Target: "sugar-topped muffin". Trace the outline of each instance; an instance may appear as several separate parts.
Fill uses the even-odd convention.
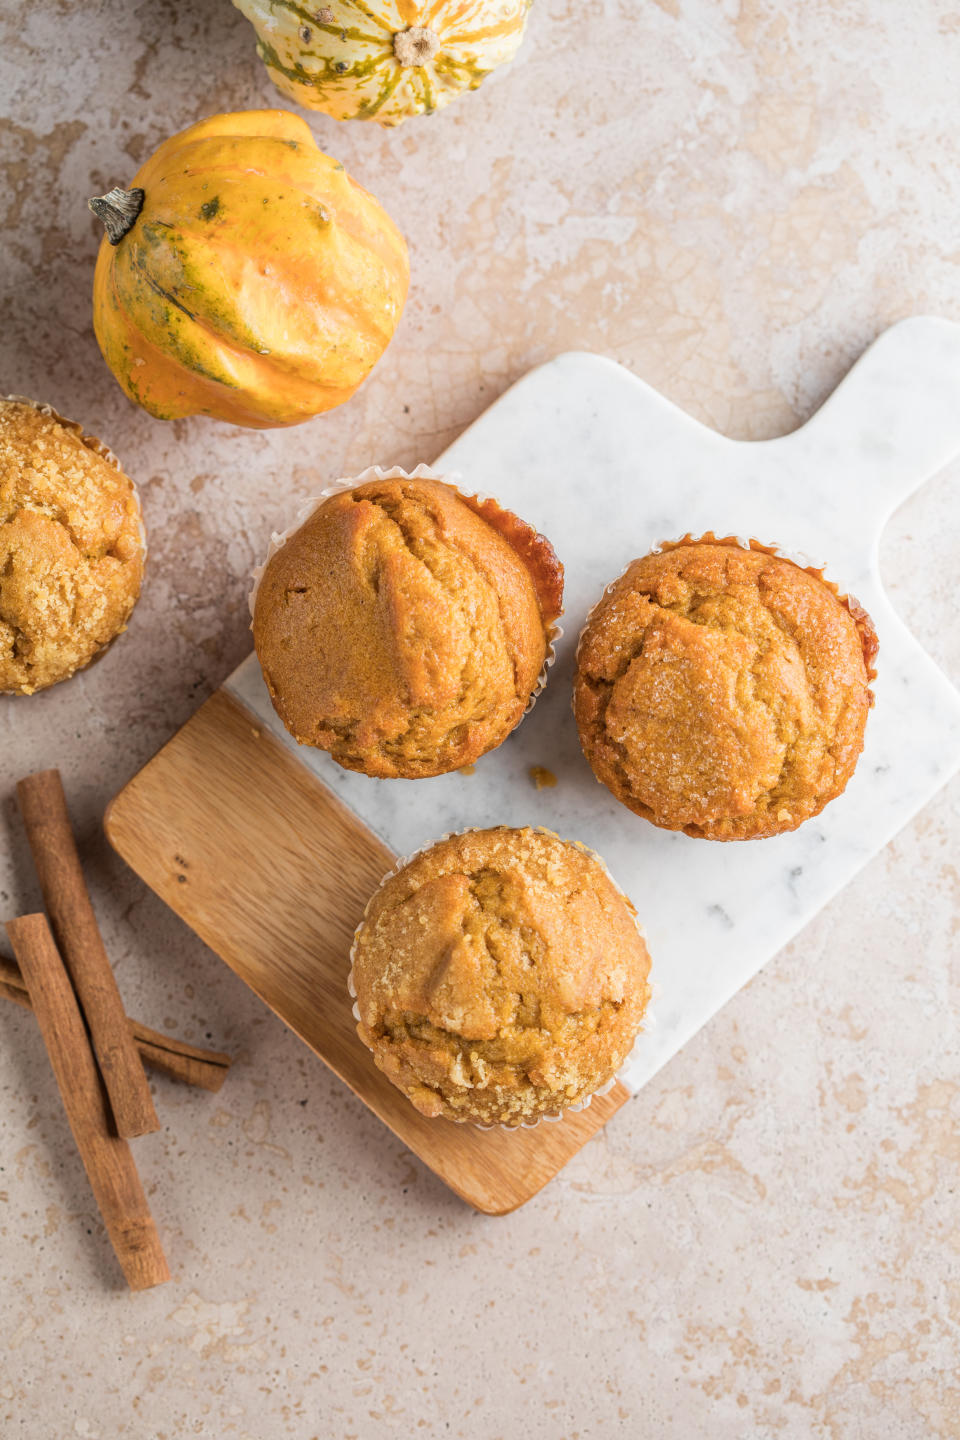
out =
[[[442,774],[472,762],[501,743],[521,719],[538,683],[562,600],[562,568],[546,538],[494,503],[465,499],[453,487],[432,478],[390,477],[366,482],[326,498],[269,558],[255,596],[253,630],[256,649],[273,704],[290,733],[301,743],[326,749],[341,766],[373,776],[418,778]]]
[[[370,902],[354,943],[352,978],[360,1017],[358,1031],[382,1071],[427,1116],[513,1126],[561,1111],[587,1097],[610,1080],[631,1050],[648,1004],[650,959],[632,908],[593,853],[542,830],[500,827],[450,836],[420,854],[385,881]]]
[[[105,446],[47,407],[17,399],[0,399],[0,692],[27,695],[66,679],[97,656],[124,628],[140,592],[145,552],[139,505],[134,487]]]
[[[660,827],[715,840],[759,839],[796,828],[844,790],[862,750],[878,641],[868,615],[814,570],[803,568],[762,546],[709,537],[689,539],[633,562],[599,601],[580,638],[574,692],[574,708],[583,750],[598,779],[625,805]]]

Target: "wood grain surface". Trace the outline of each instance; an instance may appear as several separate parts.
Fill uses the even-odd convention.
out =
[[[395,860],[391,852],[233,698],[219,690],[112,801],[104,821],[109,840],[123,858],[443,1181],[477,1210],[505,1215],[538,1192],[629,1097],[620,1083],[583,1111],[533,1129],[505,1132],[423,1118],[378,1070],[358,1038],[346,988],[350,944],[368,897]]]
[[[220,1090],[232,1063],[231,1057],[225,1053],[208,1050],[155,1030],[128,1016],[127,1021],[142,1062],[177,1080],[214,1092]],[[28,1010],[32,1010],[32,1003],[24,980],[15,964],[0,955],[0,996]]]
[[[87,888],[73,833],[60,774],[55,768],[29,774],[17,783],[17,799],[52,930],[81,1007],[108,1096],[119,1136],[129,1139],[159,1130],[160,1123],[130,1028],[109,957],[106,952]]]
[[[76,995],[44,914],[35,914],[8,921],[5,928],[25,981],[72,1132],[103,1220],[130,1289],[143,1290],[169,1281],[170,1273],[128,1141],[115,1132],[109,1100]]]

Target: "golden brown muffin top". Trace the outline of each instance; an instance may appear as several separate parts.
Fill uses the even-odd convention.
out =
[[[843,790],[861,753],[877,639],[868,616],[813,570],[805,569],[758,546],[711,538],[688,540],[633,562],[593,610],[580,640],[574,706],[583,750],[597,776],[626,806],[660,826],[715,840],[758,838],[795,828]]]
[[[326,499],[268,561],[256,595],[253,630],[257,652],[275,708],[296,740],[328,750],[342,766],[377,776],[425,777],[460,768],[500,743],[521,719],[545,661],[550,627],[558,612],[563,572],[548,542],[499,506],[466,503],[451,487],[432,479],[374,480]]]
[[[124,628],[140,590],[144,560],[140,513],[134,487],[102,445],[50,410],[24,401],[0,400],[0,692],[28,694],[67,678],[87,663]]]
[[[360,1016],[359,1032],[381,1068],[423,1114],[509,1125],[560,1110],[586,1097],[610,1079],[630,1051],[649,998],[649,957],[632,908],[593,854],[542,830],[500,827],[449,837],[416,857],[376,891],[354,943],[353,974]]]

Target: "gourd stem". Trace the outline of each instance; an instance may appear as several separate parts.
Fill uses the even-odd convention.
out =
[[[404,31],[396,32],[393,38],[394,55],[403,67],[416,67],[425,65],[434,58],[440,48],[440,39],[431,28],[419,26],[413,26]]]
[[[141,211],[145,200],[145,191],[139,187],[127,190],[117,187],[102,196],[94,197],[88,201],[88,207],[104,225],[110,245],[117,246],[132,227]]]

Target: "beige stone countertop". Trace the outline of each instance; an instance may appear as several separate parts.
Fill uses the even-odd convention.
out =
[[[201,420],[163,424],[130,407],[101,361],[90,327],[90,290],[98,235],[85,198],[126,180],[160,139],[213,111],[281,104],[255,55],[251,29],[227,1],[0,0],[2,388],[47,400],[109,442],[141,486],[151,546],[147,585],[126,637],[92,670],[32,700],[0,700],[0,909],[7,917],[39,903],[12,797],[18,775],[56,762],[64,774],[99,915],[128,1009],[149,1023],[236,1053],[236,1066],[216,1097],[154,1079],[163,1128],[135,1148],[174,1281],[140,1296],[125,1293],[60,1106],[32,1017],[0,1007],[0,1435],[9,1440],[434,1436],[582,1440],[594,1436],[909,1440],[960,1435],[960,784],[949,787],[530,1204],[506,1219],[482,1218],[455,1199],[110,852],[99,827],[106,802],[249,650],[246,576],[270,532],[318,482],[377,463],[428,461],[528,367],[572,346],[613,356],[705,422],[738,437],[773,437],[804,420],[883,326],[915,312],[960,319],[960,19],[953,1],[781,0],[537,0],[518,62],[443,113],[393,131],[311,117],[316,138],[382,201],[410,238],[414,281],[397,341],[356,399],[329,416],[286,432],[249,432]],[[955,463],[898,512],[886,532],[881,565],[895,605],[942,667],[960,683],[960,511]]]

